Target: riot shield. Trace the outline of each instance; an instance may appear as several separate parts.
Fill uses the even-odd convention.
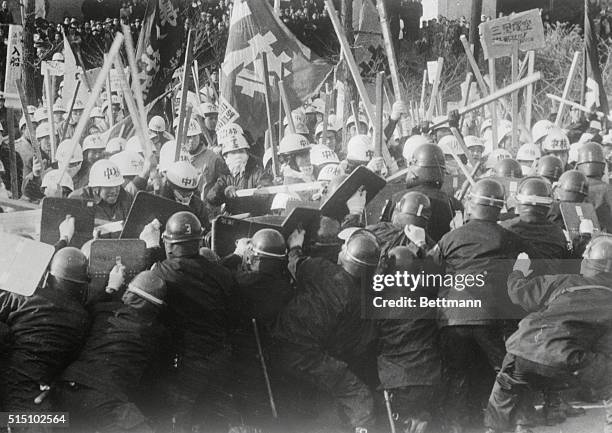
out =
[[[579,229],[581,221],[586,220],[591,220],[594,228],[594,234],[600,233],[601,229],[600,224],[593,206],[591,203],[586,203],[560,202],[560,209],[565,226],[570,238],[574,242],[580,235]]]
[[[59,225],[69,215],[75,218],[75,233],[69,245],[79,248],[87,241],[92,238],[93,234],[95,213],[93,201],[75,199],[51,197],[45,197],[42,201],[42,208],[40,238],[41,242],[53,245],[59,240]]]
[[[89,273],[91,280],[89,287],[90,293],[97,293],[105,289],[108,279],[109,273],[116,264],[118,257],[121,261],[121,264],[125,266],[125,282],[126,284],[140,272],[144,270],[146,266],[145,255],[146,246],[144,241],[135,239],[99,239],[92,242],[89,263]]]
[[[394,203],[393,202],[392,197],[399,192],[406,190],[405,184],[403,183],[394,183],[385,185],[366,206],[366,225],[370,225],[378,223],[380,221],[390,221],[393,210]]]
[[[236,214],[248,213],[252,216],[259,216],[268,214],[271,206],[274,195],[263,195],[255,194],[251,196],[233,198],[226,201],[226,211],[233,215]]]
[[[212,234],[211,247],[214,252],[222,258],[232,253],[235,249],[237,240],[241,238],[249,238],[260,229],[267,228],[271,228],[282,231],[282,227],[268,222],[260,222],[249,219],[239,219],[227,216],[219,216],[212,222]]]
[[[153,194],[142,191],[139,191],[136,196],[126,219],[123,229],[119,238],[122,239],[137,239],[142,231],[145,225],[156,219],[160,222],[162,227],[165,227],[166,222],[174,213],[182,211],[192,211],[189,207]]]

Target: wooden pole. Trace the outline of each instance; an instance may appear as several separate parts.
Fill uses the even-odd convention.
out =
[[[473,72],[483,97],[488,95],[489,91],[473,54],[469,43],[466,37],[463,34],[460,38],[469,63]]]
[[[32,105],[37,105],[37,98],[36,73],[35,66],[38,62],[38,57],[34,45],[33,36],[35,27],[35,0],[24,0],[15,3],[22,4],[21,11],[21,15],[23,30],[23,61],[22,65],[24,90],[25,90],[28,102]]]
[[[292,116],[291,109],[285,89],[282,79],[278,84],[281,100],[282,98],[285,114],[287,118],[290,132],[293,134],[295,133],[295,124]]]
[[[184,121],[187,103],[189,75],[194,41],[194,35],[193,30],[190,30],[188,34],[187,47],[186,47],[183,73],[179,117],[179,128],[176,139],[175,161],[179,160],[181,148],[186,132],[184,129],[185,123]]]
[[[491,103],[490,109],[492,124],[492,140],[493,148],[498,148],[498,126],[497,103],[497,99]],[[488,58],[489,69],[490,87],[491,94],[496,93],[496,77],[495,58]]]
[[[9,168],[11,175],[11,183],[10,187],[12,196],[13,199],[17,200],[19,197],[19,184],[17,162],[15,146],[14,117],[14,109],[10,108],[7,108],[7,116],[8,120],[7,123],[9,139],[8,141],[9,149]],[[42,163],[42,160],[39,161]]]
[[[461,148],[465,154],[469,164],[473,167],[475,164],[475,162],[471,156],[469,150],[466,145],[462,136],[458,129],[454,127],[450,127],[451,131],[453,135],[458,142]]]
[[[205,72],[207,76],[207,78],[209,85],[213,90],[213,94],[218,104],[219,101],[219,95],[215,86],[214,82],[212,81],[212,77],[208,69],[209,68],[205,68]],[[199,93],[199,88],[198,91]]]
[[[49,118],[50,133],[51,153],[51,161],[53,161],[55,157],[55,151],[57,147],[57,141],[55,133],[55,124],[53,116],[52,87],[49,71],[47,69],[44,76],[45,80],[46,102],[47,114]],[[13,119],[9,118],[11,121]]]
[[[326,83],[325,101],[324,112],[322,127],[322,144],[327,146],[327,137],[328,127],[329,115],[331,103],[331,96],[329,88],[329,84]]]
[[[376,76],[376,102],[375,100],[376,115],[374,125],[374,154],[377,158],[382,156],[383,137],[383,86],[384,72],[378,72]]]
[[[262,52],[262,62],[263,80],[265,91],[266,114],[268,126],[269,143],[271,148],[272,158],[272,166],[275,178],[280,176],[278,157],[278,151],[276,143],[274,139],[273,129],[271,90],[269,80],[269,71],[266,52]]]
[[[30,136],[30,140],[32,144],[35,156],[42,165],[42,157],[39,143],[36,137],[35,130],[34,126],[27,108],[27,100],[25,92],[22,81],[18,78],[16,81],[16,86],[18,90],[19,97],[22,108],[23,114],[26,121],[26,126]]]
[[[575,73],[577,68],[580,55],[580,51],[576,51],[573,56],[572,62],[569,71],[568,76],[564,88],[562,96],[562,100],[567,100],[570,92]],[[562,121],[565,104],[561,100],[555,121],[555,126],[560,126]]]
[[[107,106],[107,119],[109,124],[109,128],[112,128],[114,126],[114,122],[112,110],[112,92],[110,76],[110,69],[106,77],[106,84]]]
[[[512,124],[512,145],[513,149],[518,149],[519,143],[519,124],[518,113],[519,109],[518,105],[519,103],[518,99],[519,95],[518,91],[514,91],[511,96]],[[514,40],[511,58],[511,65],[512,83],[518,82],[519,68],[519,42]]]
[[[525,120],[526,126],[529,131],[531,130],[532,119],[533,89],[533,84],[526,87],[526,98],[525,105],[526,109],[525,114]],[[535,51],[531,50],[528,53],[528,75],[532,75],[534,73],[535,65]]]
[[[435,77],[429,103],[428,109],[426,115],[426,120],[431,121],[436,103],[438,95],[440,84],[442,71],[444,63],[444,57],[439,57],[437,61],[437,66],[436,77]]]
[[[481,22],[481,18],[482,10],[483,0],[473,0],[472,3],[470,24],[469,33],[469,41],[474,47],[474,56],[477,57],[479,56],[480,48],[479,31],[478,27]],[[484,93],[482,97],[486,96]],[[470,48],[470,52],[472,51]]]
[[[465,92],[462,96],[462,99],[460,104],[460,108],[464,108],[467,104],[468,103],[471,91],[471,86],[473,78],[473,74],[469,71],[466,76],[466,88]],[[460,127],[462,127],[464,122],[464,118],[462,117],[460,121]]]
[[[593,111],[592,110],[585,106],[574,102],[569,100],[565,100],[562,98],[552,94],[547,93],[546,96],[551,99],[558,102],[562,102],[570,107],[577,109],[586,113],[590,113]],[[600,111],[595,111],[594,113],[599,117],[605,117],[604,113]]]
[[[425,96],[427,85],[427,79],[428,81],[427,73],[427,69],[424,69],[423,74],[421,93],[420,103],[419,108],[419,121],[423,120],[422,116],[426,115],[425,114]]]
[[[68,130],[69,120],[71,117],[78,94],[82,81],[78,80],[76,84],[74,92],[72,96],[70,105],[69,109],[67,113],[66,122],[65,120],[64,124],[61,137],[62,142],[65,138]]]
[[[283,105],[283,100],[279,92],[279,111],[278,109],[279,116],[278,125],[279,129],[278,136],[279,146],[284,134],[284,129],[283,114],[284,110]],[[284,68],[281,67],[280,77],[280,81],[284,81]]]

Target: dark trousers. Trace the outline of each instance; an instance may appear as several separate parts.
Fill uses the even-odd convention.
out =
[[[505,355],[504,334],[503,327],[493,325],[485,326],[463,325],[443,328],[441,334],[443,357],[444,380],[447,388],[445,402],[445,411],[450,422],[463,425],[467,424],[470,418],[470,407],[474,408],[474,413],[479,413],[493,384],[496,372],[500,370]],[[483,396],[481,404],[480,400],[479,395]]]

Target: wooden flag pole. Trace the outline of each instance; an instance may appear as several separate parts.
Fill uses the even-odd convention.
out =
[[[466,75],[466,79],[465,83],[467,84],[465,93],[462,97],[462,100],[460,104],[460,108],[462,108],[466,107],[469,100],[470,95],[471,91],[471,86],[473,78],[473,74],[469,71]],[[460,128],[464,127],[463,126],[464,121],[464,117],[461,117],[460,122]]]
[[[33,124],[29,113],[27,107],[27,100],[21,79],[17,77],[16,82],[16,86],[18,90],[19,97],[22,108],[23,114],[26,121],[26,125],[34,151],[34,154],[38,161],[42,164],[42,157],[41,152],[40,145],[36,137],[35,129]]]
[[[492,143],[494,148],[498,148],[498,122],[497,103],[497,99],[492,102],[490,109],[492,124]],[[489,94],[494,94],[496,91],[496,77],[495,58],[492,57],[488,59],[489,69],[490,87],[491,93]]]
[[[72,96],[70,105],[69,109],[67,113],[66,122],[65,120],[64,124],[61,137],[61,141],[63,141],[66,137],[68,129],[69,121],[71,117],[78,94],[82,81],[83,80],[78,80],[76,84],[74,92]]]
[[[81,136],[84,131],[89,119],[92,110],[95,105],[105,83],[106,76],[109,72],[115,57],[117,56],[122,46],[124,37],[122,33],[117,33],[109,51],[108,55],[96,80],[85,106],[83,113],[80,118],[71,141],[73,146],[70,152],[68,153],[69,157],[73,154],[77,145],[79,145]],[[62,179],[68,167],[68,161],[65,161],[62,165],[58,160],[58,165],[61,171],[58,178]]]
[[[433,117],[433,114],[437,99],[440,85],[442,71],[444,63],[444,57],[439,57],[437,61],[437,67],[436,76],[434,81],[429,103],[428,109],[426,115],[426,120],[431,121]]]
[[[460,40],[464,48],[467,58],[475,77],[478,84],[483,97],[487,96],[490,93],[487,87],[481,72],[475,59],[473,54],[469,43],[465,35],[461,35]]]
[[[519,109],[518,105],[519,103],[519,91],[514,91],[511,96],[512,124],[512,143],[513,149],[518,149],[519,143],[519,129],[518,131],[519,123],[518,115]],[[512,83],[518,82],[519,70],[519,41],[514,41],[512,49],[511,60],[511,65]]]
[[[292,116],[291,109],[285,89],[282,79],[278,84],[280,95],[288,122],[290,132],[294,135],[296,130],[295,128],[295,124]]]
[[[107,119],[109,123],[109,128],[112,128],[114,126],[114,122],[112,110],[112,93],[110,75],[110,69],[109,71],[106,75],[106,83],[107,105]]]
[[[9,168],[11,175],[11,183],[10,187],[12,196],[12,199],[17,200],[19,197],[19,184],[17,164],[17,155],[15,147],[14,115],[14,108],[7,108],[7,118],[10,120],[7,122],[8,132],[9,162]],[[49,94],[47,98],[49,100]]]
[[[423,116],[425,116],[425,95],[426,93],[428,76],[427,69],[424,69],[423,74],[421,93],[420,102],[418,110],[419,114],[419,121],[423,121]]]
[[[178,128],[176,139],[175,161],[178,161],[180,156],[181,147],[183,143],[186,132],[184,129],[185,124],[184,120],[186,111],[188,90],[189,75],[194,41],[194,34],[193,30],[189,30],[187,44],[185,53],[184,66],[182,80],[181,96],[180,105]]]
[[[580,51],[576,51],[574,54],[562,95],[562,99],[564,100],[568,99],[569,93],[570,92],[572,83],[574,79],[575,72],[577,68],[580,55]],[[560,126],[563,116],[565,105],[563,101],[560,101],[560,103],[555,121],[555,126]]]
[[[280,177],[280,170],[278,159],[278,149],[274,138],[273,127],[272,110],[271,89],[269,79],[269,71],[266,52],[262,52],[262,62],[263,80],[265,91],[266,114],[268,127],[269,144],[271,148],[272,158],[272,167],[275,177]]]
[[[528,130],[531,131],[532,116],[532,112],[533,94],[533,84],[526,87],[525,108],[526,106],[525,115],[525,123]],[[528,53],[528,75],[532,75],[534,73],[535,65],[535,51],[531,50]]]
[[[592,113],[593,111],[585,106],[574,102],[569,100],[564,99],[555,95],[547,93],[546,96],[551,99],[569,106],[570,107],[577,109],[586,113]],[[599,111],[594,111],[594,112],[599,118],[607,116],[603,112]]]
[[[321,141],[323,145],[327,145],[327,138],[329,115],[331,103],[331,96],[328,83],[326,83],[325,101],[324,112],[322,127]]]
[[[55,132],[55,124],[53,116],[53,103],[51,102],[52,96],[51,82],[50,75],[47,68],[44,75],[45,81],[46,103],[47,113],[49,120],[50,132],[51,154],[51,161],[55,160],[55,151],[57,147],[57,142]]]
[[[283,114],[284,110],[283,105],[283,100],[279,93],[279,104],[278,113],[279,117],[278,122],[278,138],[279,146],[284,134],[284,129]],[[284,68],[281,68],[280,75],[280,81],[284,81]]]
[[[384,72],[378,72],[376,75],[376,99],[375,104],[376,116],[374,124],[374,154],[377,158],[382,156],[383,137],[383,86]]]

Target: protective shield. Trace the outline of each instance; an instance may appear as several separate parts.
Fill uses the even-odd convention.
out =
[[[50,261],[55,251],[53,246],[11,234],[0,232],[0,241],[2,248],[0,251],[0,290],[3,290],[25,296],[30,296],[34,293],[46,271]]]
[[[219,257],[224,257],[232,253],[235,249],[237,239],[249,238],[260,229],[270,228],[282,231],[282,226],[267,222],[253,221],[249,219],[239,219],[227,216],[219,216],[213,221],[212,226],[211,248]]]
[[[40,241],[52,245],[59,241],[59,225],[69,215],[75,218],[75,233],[69,245],[79,248],[88,240],[92,238],[95,214],[93,201],[74,199],[50,197],[45,197],[42,202],[42,213],[41,220]]]
[[[256,216],[265,215],[269,213],[274,195],[261,195],[253,194],[255,195],[244,197],[237,197],[232,199],[228,199],[226,203],[226,211],[233,215],[237,214],[248,213],[252,216]]]
[[[157,218],[163,228],[166,222],[170,216],[177,212],[184,211],[192,211],[189,207],[168,199],[145,192],[139,191],[136,196],[126,219],[123,229],[119,238],[122,239],[137,239],[142,231],[145,225]]]
[[[26,237],[38,241],[40,238],[41,216],[42,212],[39,208],[38,210],[28,210],[13,212],[0,213],[0,231]]]
[[[597,217],[597,215],[592,204],[590,203],[583,203],[561,202],[560,205],[560,209],[565,226],[570,238],[573,243],[579,238],[580,234],[580,229],[579,231],[581,221],[586,220],[590,220],[593,224],[594,229],[593,233],[596,234],[601,231],[601,227]]]
[[[282,223],[282,232],[285,237],[288,237],[296,228],[300,227],[307,231],[307,234],[312,234],[318,229],[321,213],[318,209],[303,207],[299,207],[291,210]]]
[[[394,205],[392,198],[394,195],[407,189],[405,185],[402,181],[401,183],[386,184],[366,206],[366,225],[370,225],[378,223],[380,221],[390,221]]]
[[[516,193],[519,185],[522,179],[515,178],[499,177],[494,176],[490,178],[499,182],[504,188],[505,193],[506,207],[509,209],[514,208],[516,204]]]
[[[462,173],[457,173],[453,174],[445,174],[444,181],[442,185],[441,190],[450,196],[454,196],[457,191],[460,190],[466,178]]]
[[[305,201],[299,200],[301,201],[288,201],[285,209],[282,215],[287,215],[291,214],[291,211],[298,208],[307,208],[320,210],[319,209],[321,205],[320,201]]]
[[[99,239],[92,242],[89,263],[89,272],[91,280],[88,290],[89,294],[98,293],[105,290],[109,274],[119,259],[125,267],[125,285],[140,272],[144,270],[146,266],[145,255],[146,246],[144,241],[133,239]]]
[[[366,203],[372,201],[377,194],[385,187],[386,181],[365,167],[359,166],[345,179],[331,196],[322,204],[320,209],[322,215],[341,220],[347,215],[349,211],[346,204],[347,200],[363,186],[366,191]]]

